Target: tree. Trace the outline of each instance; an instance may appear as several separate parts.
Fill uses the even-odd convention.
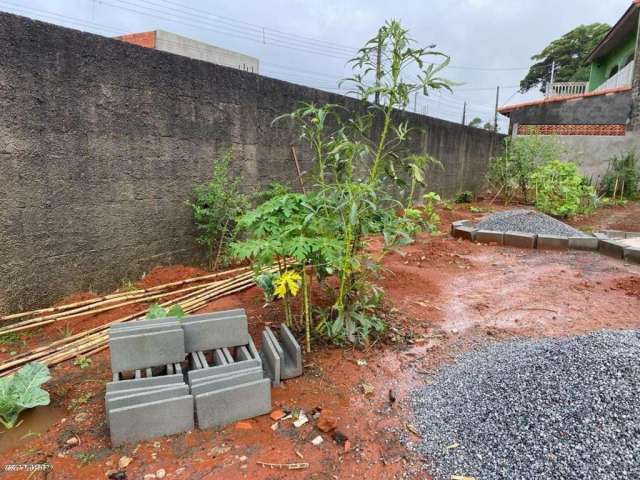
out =
[[[545,92],[547,84],[550,80],[552,64],[555,60],[556,66],[555,70],[554,81],[560,82],[585,81],[589,79],[590,67],[585,63],[588,56],[595,47],[609,30],[610,26],[603,23],[594,23],[587,25],[580,25],[552,42],[539,53],[530,58],[536,62],[530,68],[526,76],[520,83],[520,89],[522,93],[539,86],[541,91]]]
[[[479,128],[482,123],[482,119],[478,117],[474,117],[469,123],[468,126],[472,127]]]
[[[495,131],[495,126],[493,123],[489,122],[485,122],[482,128],[489,131]]]

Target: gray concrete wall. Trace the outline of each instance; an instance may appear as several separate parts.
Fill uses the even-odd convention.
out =
[[[155,48],[159,50],[221,65],[240,69],[255,73],[259,73],[259,60],[254,57],[221,48],[202,42],[172,33],[161,30],[155,31]]]
[[[47,304],[70,292],[92,289],[99,291],[109,290],[126,278],[136,278],[156,265],[200,262],[204,256],[195,243],[190,208],[186,205],[194,185],[208,179],[213,158],[230,146],[235,154],[233,167],[248,193],[276,180],[296,186],[295,169],[291,160],[290,143],[296,143],[303,170],[311,169],[310,156],[289,124],[271,125],[274,117],[292,110],[300,101],[341,103],[349,109],[362,108],[360,103],[348,98],[237,70],[19,17],[0,12],[0,266],[0,313]],[[435,169],[429,176],[429,187],[447,197],[461,190],[480,190],[496,137],[489,132],[415,114],[406,114],[412,125],[428,131],[413,142],[416,152],[428,152],[442,162],[444,170]]]
[[[606,125],[619,124],[626,125],[630,118],[632,105],[632,96],[631,91],[612,94],[588,97],[560,102],[546,103],[524,107],[511,112],[510,117],[511,126],[516,124],[523,125],[582,125],[586,124],[595,125]]]
[[[611,158],[615,156],[624,154],[630,151],[635,151],[640,153],[640,136],[636,133],[628,133],[624,136],[565,136],[557,137],[559,141],[565,150],[563,160],[568,161],[572,161],[578,164],[581,172],[592,179],[594,183],[599,183],[599,181],[606,172]]]

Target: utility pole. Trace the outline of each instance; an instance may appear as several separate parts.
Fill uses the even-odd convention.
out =
[[[376,61],[376,88],[379,88],[380,84],[380,80],[382,76],[381,65],[382,43],[382,37],[380,31],[378,34],[377,56]],[[379,91],[375,91],[375,96],[374,103],[379,105],[380,96]]]
[[[549,85],[545,92],[546,96],[553,96],[553,86],[555,78],[556,62],[554,61],[556,60],[552,61],[551,72]]]
[[[498,131],[498,116],[499,100],[500,86],[497,86],[496,95],[495,107],[494,118],[494,132],[497,133]]]
[[[465,100],[463,108],[462,121],[462,122],[463,127],[466,123],[466,109],[467,103]]]

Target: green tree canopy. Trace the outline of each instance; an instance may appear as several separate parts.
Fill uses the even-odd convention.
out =
[[[468,126],[473,127],[479,128],[480,127],[482,123],[482,119],[479,117],[475,117],[469,122]]]
[[[552,42],[539,53],[531,57],[534,62],[524,79],[520,83],[520,89],[522,93],[539,86],[542,92],[546,91],[546,86],[550,79],[552,62],[556,63],[555,82],[588,81],[591,67],[585,63],[588,56],[610,28],[609,24],[595,23],[587,25],[580,25]]]

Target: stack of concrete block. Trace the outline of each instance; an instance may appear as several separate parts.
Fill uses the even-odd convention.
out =
[[[263,346],[259,353],[249,334],[246,314],[243,309],[187,316],[179,320],[173,318],[146,320],[114,325],[110,329],[111,364],[114,378],[107,386],[105,401],[113,446],[191,430],[196,422],[200,428],[221,427],[232,422],[269,413],[271,409],[271,384],[278,385],[282,379],[291,378],[302,374],[301,348],[287,327],[282,324],[277,335],[268,327],[262,334]]]

